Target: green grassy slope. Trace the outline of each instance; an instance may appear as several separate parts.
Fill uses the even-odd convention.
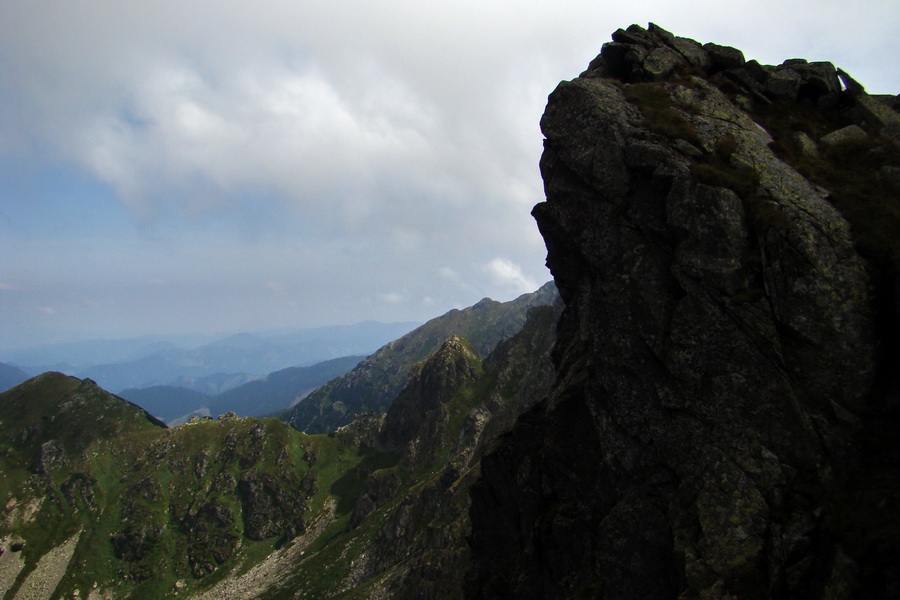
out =
[[[224,577],[243,571],[302,533],[331,505],[337,506],[331,536],[347,521],[367,470],[384,463],[384,457],[371,451],[362,454],[348,451],[335,437],[302,435],[279,419],[239,419],[203,420],[169,430],[135,406],[85,381],[49,372],[0,395],[0,523],[0,538],[20,543],[25,566],[11,588],[0,591],[0,598],[11,598],[42,557],[75,534],[81,534],[73,557],[56,595],[68,598],[77,590],[84,598],[96,586],[120,598],[164,598],[206,589]]]

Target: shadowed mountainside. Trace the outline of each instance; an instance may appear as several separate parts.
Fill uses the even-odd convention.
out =
[[[774,67],[745,60],[740,50],[677,37],[654,25],[617,31],[580,78],[562,82],[551,95],[541,123],[546,139],[541,165],[547,199],[533,211],[548,248],[548,263],[565,303],[555,355],[559,380],[550,396],[527,411],[482,463],[482,478],[473,490],[473,567],[467,598],[892,598],[900,595],[900,534],[894,516],[900,507],[898,453],[893,434],[900,422],[898,386],[898,186],[900,121],[896,98],[873,97],[832,64],[791,60]]]

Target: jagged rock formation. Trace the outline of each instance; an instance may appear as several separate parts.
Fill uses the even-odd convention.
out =
[[[322,549],[293,570],[287,580],[260,598],[378,598],[451,600],[462,596],[462,579],[468,568],[469,487],[478,476],[482,452],[525,408],[549,392],[553,379],[552,350],[561,303],[531,308],[523,328],[514,336],[501,342],[482,360],[474,346],[460,336],[451,336],[432,355],[412,367],[409,379],[387,415],[364,415],[332,435],[365,457],[351,474],[362,477],[343,531],[332,537]]]
[[[411,367],[436,352],[448,337],[455,334],[469,341],[480,356],[487,356],[501,340],[515,335],[523,326],[529,307],[553,304],[557,296],[555,285],[550,281],[538,290],[503,303],[486,298],[463,310],[455,309],[426,323],[420,327],[381,348],[344,376],[334,379],[312,393],[284,415],[284,419],[300,430],[309,433],[327,433],[348,424],[361,414],[386,412],[393,401],[403,389]]]
[[[898,456],[891,432],[898,424],[898,247],[889,230],[897,231],[898,117],[896,99],[867,96],[861,86],[829,64],[792,60],[774,68],[749,61],[736,49],[679,38],[654,25],[619,30],[579,79],[561,83],[550,97],[541,125],[546,138],[541,165],[547,199],[533,211],[548,248],[548,263],[565,304],[555,354],[559,382],[549,397],[535,405],[482,461],[482,478],[473,490],[469,598],[886,598],[900,595],[900,534],[893,516],[900,506]]]
[[[415,366],[403,390],[383,420],[364,420],[378,427],[378,433],[368,437],[383,450],[400,456],[395,466],[373,472],[366,481],[349,522],[353,536],[369,536],[370,540],[352,562],[351,575],[343,580],[345,589],[361,588],[354,597],[441,600],[461,598],[463,577],[470,562],[465,538],[471,532],[468,512],[470,487],[479,474],[481,453],[520,413],[548,392],[554,380],[550,353],[556,338],[555,329],[562,306],[558,304],[531,308],[520,333],[502,342],[482,361],[468,341],[456,336],[449,338],[433,355]]]
[[[434,457],[435,453],[449,445],[453,441],[444,437],[449,405],[462,387],[475,381],[482,372],[480,361],[476,352],[468,342],[458,336],[452,336],[430,357],[415,367],[402,391],[388,409],[384,424],[379,433],[379,445],[386,450],[400,453],[404,464],[411,469]]]

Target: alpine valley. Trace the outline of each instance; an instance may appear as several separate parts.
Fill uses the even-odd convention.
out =
[[[553,282],[510,302],[482,301],[431,320],[369,355],[322,368],[314,385],[299,371],[274,372],[249,392],[253,402],[292,407],[273,418],[238,417],[220,394],[222,415],[168,427],[148,411],[101,388],[93,379],[48,371],[0,394],[0,598],[7,600],[191,599],[195,600],[382,599],[839,599],[900,597],[900,446],[895,442],[900,420],[900,98],[873,95],[833,64],[791,59],[776,67],[746,60],[739,49],[678,37],[653,24],[617,30],[583,74],[552,91],[541,124],[546,141],[540,166],[547,198],[532,211],[547,247]]]

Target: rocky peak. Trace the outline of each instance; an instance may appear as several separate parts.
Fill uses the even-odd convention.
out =
[[[386,449],[403,453],[406,462],[410,464],[419,462],[447,443],[440,435],[431,435],[440,432],[447,417],[446,406],[464,385],[473,381],[480,375],[481,362],[472,346],[460,336],[454,335],[447,339],[434,354],[414,367],[405,387],[392,404],[386,415],[380,434],[381,445]]]
[[[524,324],[529,307],[551,304],[558,295],[552,281],[535,291],[508,302],[499,302],[486,298],[475,305],[462,310],[454,309],[428,322],[404,336],[384,346],[348,373],[329,382],[313,392],[289,411],[285,418],[298,429],[311,433],[325,433],[347,424],[360,414],[385,412],[406,384],[412,367],[435,353],[450,336],[456,335],[466,339],[476,350],[479,356],[488,356],[500,340],[514,336]]]
[[[792,59],[778,66],[761,65],[732,48],[680,38],[654,25],[618,30],[578,79],[562,82],[550,96],[541,124],[546,140],[541,165],[547,199],[533,211],[548,248],[548,263],[565,304],[556,347],[557,386],[546,400],[535,405],[482,461],[482,479],[472,493],[473,557],[468,597],[559,598],[890,597],[900,592],[898,532],[863,533],[850,524],[854,519],[885,524],[900,500],[892,488],[900,479],[897,456],[886,432],[898,423],[896,365],[898,246],[883,226],[897,230],[895,169],[900,167],[896,138],[897,113],[831,65]],[[875,486],[879,509],[867,504],[858,486]]]
[[[367,478],[350,519],[350,527],[362,532],[377,525],[378,530],[360,561],[356,580],[379,579],[383,588],[367,597],[460,599],[462,579],[468,563],[465,539],[469,532],[468,489],[478,472],[481,451],[513,423],[517,415],[548,392],[554,378],[550,355],[561,304],[531,307],[525,324],[517,334],[498,343],[495,349],[480,363],[468,342],[457,336],[449,338],[432,358],[419,366],[410,382],[429,372],[438,386],[429,387],[429,399],[413,394],[403,400],[430,403],[432,407],[416,425],[414,438],[395,447],[401,454],[398,466],[375,470]],[[340,439],[366,444],[359,432],[378,426],[377,417],[367,416],[336,432]]]
[[[478,309],[483,309],[491,306],[496,304],[498,302],[488,297],[485,297],[475,304],[474,303],[473,308]]]
[[[752,101],[767,104],[800,102],[832,113],[843,112],[843,119],[858,122],[885,136],[900,140],[900,114],[896,111],[899,96],[869,96],[863,87],[847,73],[828,62],[811,62],[801,58],[788,59],[779,65],[764,65],[755,60],[746,60],[742,52],[735,48],[711,43],[701,44],[688,38],[678,37],[651,22],[647,29],[634,25],[616,31],[612,37],[613,41],[604,44],[599,55],[582,74],[581,79],[598,77],[617,80],[629,84],[683,80],[695,77],[714,80],[717,85],[731,88],[740,107],[750,109]]]

